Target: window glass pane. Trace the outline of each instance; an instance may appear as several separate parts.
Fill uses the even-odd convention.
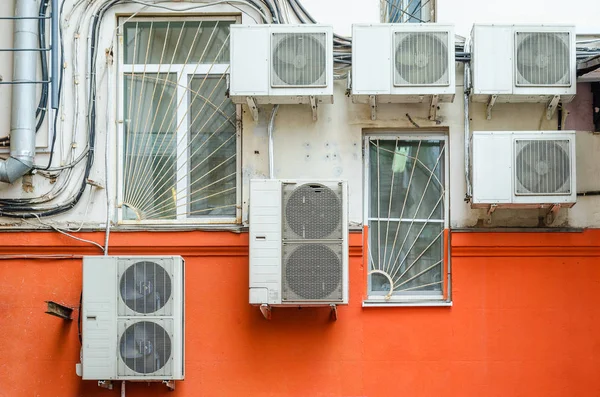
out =
[[[393,23],[400,23],[407,22],[411,23],[428,22],[427,18],[422,16],[422,4],[421,0],[384,0],[387,2],[388,12],[388,22]]]
[[[233,21],[208,21],[142,21],[127,22],[124,26],[124,48],[126,64],[196,64],[229,63],[229,28]]]
[[[370,217],[375,218],[400,218],[404,219],[419,218],[426,219],[430,218],[443,219],[443,158],[442,154],[443,146],[443,141],[409,141],[387,140],[371,140],[370,145],[370,178],[371,182]]]
[[[444,187],[444,163],[445,149],[443,140],[404,140],[397,139],[369,139],[369,234],[370,238],[369,251],[369,294],[374,295],[419,295],[428,294],[441,295],[443,275]]]
[[[237,172],[236,161],[236,107],[226,96],[226,80],[221,76],[196,76],[190,80],[190,99],[191,103],[190,126],[190,168],[189,179],[190,201],[190,216],[226,216],[231,217],[236,215],[236,176]]]
[[[150,218],[163,219],[172,219],[175,215],[174,191],[176,182],[176,122],[175,111],[177,103],[176,98],[176,74],[134,74],[130,73],[125,75],[124,88],[124,114],[126,119],[124,133],[123,200],[127,208],[124,212],[125,219],[146,219]]]

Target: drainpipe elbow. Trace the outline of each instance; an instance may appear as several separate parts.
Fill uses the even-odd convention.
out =
[[[28,172],[33,168],[33,160],[29,158],[18,159],[14,157],[10,157],[5,160],[0,162],[0,181],[3,182],[12,184],[13,183]]]

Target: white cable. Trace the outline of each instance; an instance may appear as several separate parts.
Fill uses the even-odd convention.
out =
[[[110,152],[110,130],[111,122],[110,124],[111,114],[110,110],[111,98],[111,85],[112,81],[111,76],[111,69],[113,62],[113,57],[111,53],[108,53],[106,62],[107,88],[106,122],[105,145],[105,181],[106,207],[106,225],[105,232],[104,255],[108,256],[110,230],[111,224],[112,201],[110,194],[110,174],[109,170]]]

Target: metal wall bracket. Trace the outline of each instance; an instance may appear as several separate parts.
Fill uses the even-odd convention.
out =
[[[330,315],[330,319],[333,321],[337,321],[338,316],[337,311],[337,307],[335,304],[331,304],[330,306],[331,310]]]
[[[548,103],[546,111],[546,119],[549,120],[552,118],[560,100],[560,96],[559,95],[555,95],[549,103]]]
[[[268,320],[271,320],[271,306],[267,304],[263,304],[260,306],[260,310],[264,318]]]
[[[69,307],[60,304],[52,301],[45,301],[47,304],[47,310],[45,313],[61,318],[65,320],[72,320],[71,316],[73,309]]]
[[[492,215],[495,211],[497,209],[497,205],[495,204],[491,204],[486,213],[487,217],[486,218],[486,222],[487,224],[491,224],[492,222]]]
[[[250,110],[252,114],[252,116],[255,122],[258,122],[258,114],[259,114],[258,110],[258,106],[254,98],[250,97],[246,97],[246,101]]]
[[[377,114],[377,108],[376,99],[375,95],[369,95],[369,101],[371,112],[371,120],[376,120]]]
[[[431,99],[429,111],[429,120],[436,120],[437,112],[439,97],[438,95],[433,95]]]
[[[317,112],[318,107],[316,99],[314,96],[310,96],[309,98],[312,111],[313,121],[317,121],[318,117]]]
[[[560,210],[561,206],[560,204],[553,204],[549,209],[544,218],[544,223],[547,225],[551,225],[555,220],[559,210]]]
[[[492,110],[496,102],[498,95],[491,95],[487,105],[486,114],[486,118],[487,120],[491,120],[492,116]]]
[[[170,391],[174,391],[175,389],[175,381],[173,380],[165,380],[162,382]]]
[[[98,386],[106,389],[111,390],[113,389],[113,385],[112,381],[108,380],[99,380],[98,382]]]

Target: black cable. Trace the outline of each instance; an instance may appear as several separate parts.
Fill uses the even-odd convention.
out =
[[[81,322],[82,314],[81,316],[82,308],[82,297],[83,291],[81,291],[80,296],[78,312],[78,321],[77,319],[78,327],[78,336],[80,344],[81,346],[82,344],[82,331]]]
[[[42,0],[40,3],[38,29],[38,45],[41,50],[40,54],[42,81],[48,81],[49,74],[48,70],[47,53],[42,49],[46,48],[46,16],[49,4],[49,0]],[[36,125],[36,132],[39,131],[44,121],[47,111],[48,99],[49,83],[42,83],[42,89],[38,106],[36,111],[36,115],[39,119]]]

